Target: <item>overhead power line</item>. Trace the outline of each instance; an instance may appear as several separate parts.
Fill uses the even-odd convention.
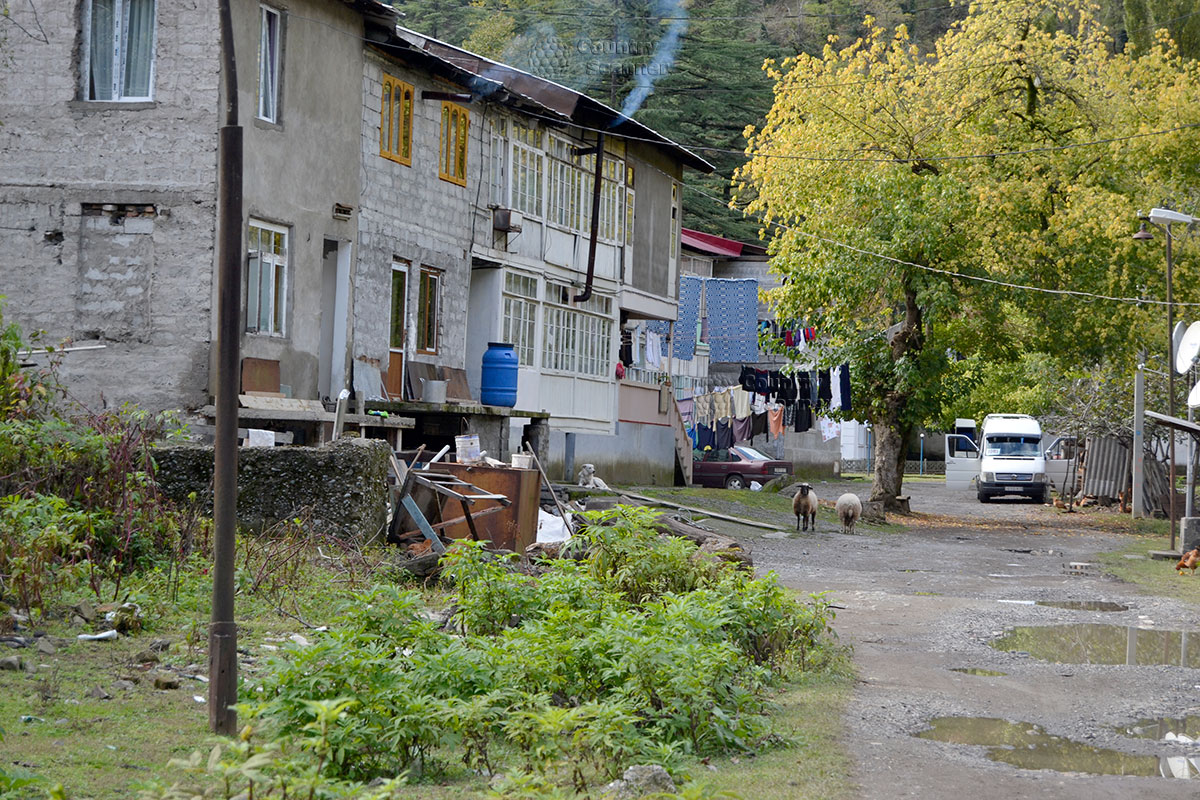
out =
[[[1049,288],[1011,282],[989,277],[966,274],[900,259],[806,231],[777,221],[766,220],[760,216],[738,209],[763,224],[774,226],[802,236],[867,256],[953,278],[1021,290],[1061,296],[1070,296],[1090,300],[1099,300],[1129,304],[1167,306],[1167,301],[1145,298],[1111,296],[1075,290]],[[723,199],[691,186],[684,185],[685,190],[701,195],[725,207],[729,207]],[[1175,301],[1170,305],[1182,307],[1200,307],[1200,303],[1182,302]]]

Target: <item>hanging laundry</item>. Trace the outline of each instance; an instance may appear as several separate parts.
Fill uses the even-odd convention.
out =
[[[761,395],[767,395],[770,389],[769,382],[769,373],[764,370],[755,370],[755,386],[754,393]]]
[[[783,420],[784,412],[783,406],[768,409],[767,416],[768,431],[771,437],[775,438],[783,435],[784,429],[784,424]]]
[[[713,429],[707,425],[699,424],[697,427],[697,449],[703,450],[715,448],[715,433]]]
[[[828,408],[832,398],[832,394],[830,384],[830,374],[828,369],[823,369],[818,371],[818,387],[816,408]]]
[[[767,433],[767,414],[764,410],[763,412],[753,414],[751,418],[751,437],[761,435]]]
[[[796,344],[793,334],[793,330],[784,330],[784,345],[787,347],[792,347]]]
[[[730,394],[728,390],[723,390],[713,393],[713,415],[715,419],[720,420],[732,416],[732,404]]]
[[[636,366],[642,366],[643,362],[643,347],[644,327],[640,322],[631,333],[631,363]]]
[[[717,423],[715,434],[716,445],[716,449],[721,450],[727,450],[733,446],[733,431],[729,420],[722,420]]]
[[[655,370],[662,369],[661,345],[661,341],[658,334],[648,329],[645,334],[646,340],[646,362],[648,367]]]
[[[838,367],[838,381],[840,388],[840,404],[837,406],[843,411],[852,411],[851,396],[850,369],[849,363],[844,363]]]
[[[732,403],[732,416],[735,418],[748,418],[751,413],[751,394],[740,386],[731,388],[730,392]]]
[[[705,284],[707,316],[709,325],[710,363],[756,361],[758,356],[757,332],[758,328],[758,284],[756,280],[706,279]]]
[[[694,400],[690,398],[676,400],[676,404],[685,426],[692,426],[694,418]]]
[[[748,366],[742,365],[739,379],[739,384],[746,392],[754,392],[755,376],[755,370]]]
[[[840,426],[838,422],[832,419],[823,416],[819,421],[819,425],[823,441],[829,441],[839,435],[840,431]]]
[[[806,400],[800,400],[796,406],[796,413],[794,425],[795,432],[800,433],[806,432],[812,428],[813,418],[811,404]]]
[[[696,339],[696,330],[698,321],[703,279],[695,276],[684,276],[680,278],[679,291],[678,318],[674,326],[673,347],[672,351],[674,358],[690,361],[694,358]]]
[[[805,371],[796,373],[795,377],[797,385],[797,399],[811,404],[813,399],[813,394],[810,375]]]
[[[671,322],[664,320],[648,320],[645,328],[658,334],[660,341],[661,351],[661,355],[664,359],[668,355],[669,347],[668,338],[671,334]]]
[[[784,429],[790,428],[794,425],[796,414],[797,404],[793,402],[789,402],[784,405],[783,420]]]
[[[732,425],[734,440],[735,443],[746,442],[751,439],[751,418],[747,416],[743,418],[734,417]]]
[[[710,393],[709,394],[698,395],[693,398],[694,408],[694,417],[697,423],[701,423],[710,424],[712,420],[712,402]]]
[[[699,430],[697,426],[688,428],[687,433],[692,445],[693,450],[698,449],[699,444],[698,440]]]
[[[831,394],[829,407],[832,409],[840,409],[842,404],[841,391],[841,383],[839,379],[840,373],[840,366],[831,369],[830,374],[830,394]]]

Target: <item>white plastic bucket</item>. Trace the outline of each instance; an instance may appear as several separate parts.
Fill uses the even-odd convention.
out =
[[[531,454],[513,453],[511,456],[511,466],[515,468],[524,469],[533,469],[533,460]]]
[[[456,454],[457,463],[476,463],[481,460],[479,435],[472,434],[472,435],[455,436]]]

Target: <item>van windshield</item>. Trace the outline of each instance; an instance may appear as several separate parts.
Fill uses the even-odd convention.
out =
[[[1040,437],[1013,435],[995,435],[986,437],[985,444],[985,455],[993,456],[1036,457],[1039,453]]]

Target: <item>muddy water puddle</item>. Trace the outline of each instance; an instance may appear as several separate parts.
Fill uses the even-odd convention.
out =
[[[1138,720],[1128,725],[1116,727],[1116,730],[1130,737],[1174,741],[1200,740],[1200,716],[1190,716],[1151,718]],[[1200,741],[1195,741],[1195,746],[1200,749]]]
[[[950,671],[974,676],[991,677],[1006,677],[1008,673],[999,671],[972,667],[961,667],[959,668],[950,668]]]
[[[1025,722],[1011,722],[1003,719],[971,717],[941,717],[930,720],[930,728],[915,735],[921,738],[957,744],[987,747],[987,758],[1024,769],[1109,775],[1181,777],[1198,777],[1200,773],[1193,761],[1200,761],[1179,756],[1134,755],[1110,749],[1096,747],[1046,733],[1040,726]]]
[[[1167,665],[1200,668],[1200,632],[1172,631],[1093,623],[1068,625],[1015,627],[989,644],[996,649],[1009,652],[1023,652],[1035,658],[1058,663],[1125,665]]]

